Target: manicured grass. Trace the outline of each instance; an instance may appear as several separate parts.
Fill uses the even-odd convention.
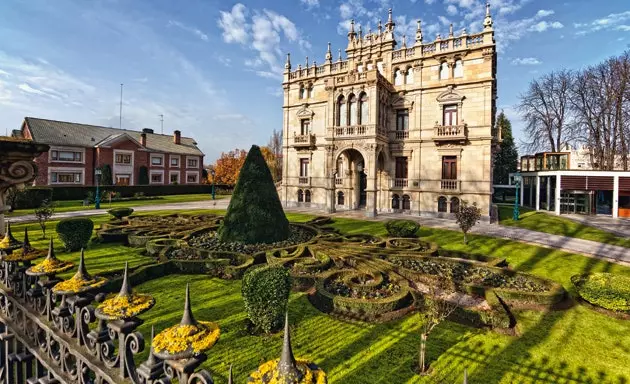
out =
[[[114,202],[110,203],[106,201],[101,202],[101,209],[107,209],[125,207],[150,206],[156,205],[200,201],[212,201],[211,194],[187,194],[185,195],[169,195],[163,196],[159,199],[124,201]],[[89,210],[95,210],[94,205],[87,206],[83,206],[83,201],[72,200],[68,201],[59,201],[55,202],[56,206],[55,213],[82,211]],[[19,209],[7,214],[7,217],[12,217],[29,214],[33,213],[34,209]],[[230,195],[215,195],[216,199],[224,199]]]
[[[567,218],[525,208],[521,208],[520,220],[516,221],[512,220],[513,214],[513,207],[500,204],[499,209],[500,225],[519,227],[536,231],[588,240],[630,248],[630,240],[616,235],[612,233],[571,220]]]
[[[388,324],[349,323],[337,320],[316,310],[302,292],[291,295],[289,309],[294,351],[297,357],[312,359],[329,374],[329,383],[357,384],[372,383],[461,383],[464,367],[469,371],[469,383],[485,384],[490,383],[582,383],[613,384],[630,383],[630,322],[611,318],[579,305],[563,311],[515,311],[521,336],[513,337],[475,329],[451,322],[446,322],[437,327],[429,340],[428,352],[433,372],[429,377],[419,377],[414,372],[418,355],[420,316],[416,314]],[[155,295],[157,305],[141,318],[146,321],[139,330],[148,338],[152,324],[158,331],[178,322],[181,317],[185,284],[190,281],[194,312],[197,319],[218,321],[222,334],[220,340],[208,354],[208,360],[203,366],[213,374],[216,384],[225,383],[229,364],[234,363],[235,382],[242,383],[260,363],[280,357],[281,334],[266,336],[251,336],[244,332],[243,322],[245,315],[240,292],[240,281],[227,281],[200,275],[192,276],[173,275],[142,283],[137,290]],[[469,244],[464,246],[462,233],[421,227],[420,236],[437,243],[443,248],[491,255],[506,258],[512,268],[558,281],[573,293],[570,277],[575,274],[603,271],[630,276],[630,268],[596,259],[521,243],[478,235],[469,236]],[[92,245],[88,251],[88,270],[96,272],[103,257],[103,268],[120,269],[126,259],[140,264],[147,259],[131,249],[116,245]],[[332,225],[345,233],[362,233],[383,236],[387,233],[382,223],[339,218]],[[311,216],[300,214],[287,214],[291,221],[307,221]],[[33,239],[40,237],[35,225],[29,225],[29,232]],[[23,225],[15,225],[15,233],[20,239]],[[92,219],[97,223],[107,220],[107,216],[97,216]],[[37,241],[34,245],[42,248],[43,242]],[[185,213],[209,213],[205,210]]]

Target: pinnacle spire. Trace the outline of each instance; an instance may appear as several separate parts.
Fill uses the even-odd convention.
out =
[[[453,37],[453,25],[451,22],[449,29],[449,37]]]
[[[49,245],[48,254],[46,258],[48,260],[56,260],[56,256],[54,250],[53,244],[53,240],[52,235],[49,242]]]
[[[378,21],[378,23],[377,28],[379,36],[382,32],[382,23],[380,18]]]
[[[326,59],[326,63],[331,63],[332,61],[331,43],[329,41],[327,47]]]
[[[486,4],[486,13],[485,18],[483,23],[484,29],[485,30],[487,30],[492,29],[493,23],[493,22],[490,11],[490,5],[489,0]]]
[[[149,356],[147,360],[144,364],[151,366],[159,362],[159,359],[155,356],[154,351],[153,343],[154,335],[154,327],[152,324],[151,331],[151,338]]]
[[[190,294],[189,283],[187,283],[186,288],[185,300],[184,311],[180,324],[181,325],[195,325],[197,324],[196,320],[195,320],[191,309],[190,298]]]
[[[342,54],[341,49],[338,49],[338,61],[341,62],[342,60]]]
[[[92,278],[91,277],[87,271],[85,264],[84,258],[85,258],[84,254],[84,250],[82,247],[81,251],[80,260],[79,264],[78,269],[74,277],[84,280],[89,280]]]
[[[288,318],[288,310],[285,314],[284,336],[282,349],[281,356],[280,360],[278,364],[278,369],[281,376],[288,377],[298,377],[300,373],[297,368],[296,362],[293,353],[291,345],[289,325]]]
[[[423,39],[423,37],[421,25],[421,20],[418,20],[417,23],[416,38],[416,42],[418,43],[422,43]]]
[[[126,262],[124,272],[122,285],[119,294],[120,297],[127,296],[127,297],[131,296],[132,292],[131,286],[129,282],[128,275],[128,262]]]
[[[285,69],[289,71],[290,71],[291,67],[290,57],[290,53],[287,53],[287,57],[285,65]]]
[[[305,61],[305,68],[308,68],[309,64],[309,60],[307,55]]]
[[[350,24],[350,29],[348,35],[348,39],[349,41],[353,41],[356,36],[355,29],[354,31],[354,26],[355,24],[354,19],[351,19]]]
[[[406,48],[407,44],[406,46],[406,35],[403,35],[402,38],[402,47],[405,48]]]

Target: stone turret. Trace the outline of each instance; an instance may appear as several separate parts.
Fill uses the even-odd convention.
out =
[[[418,45],[422,44],[423,40],[423,35],[421,27],[421,20],[419,20],[417,21],[416,40],[416,45]]]
[[[492,30],[493,26],[493,22],[490,11],[490,2],[486,3],[486,13],[485,18],[483,23],[484,29],[484,31]]]

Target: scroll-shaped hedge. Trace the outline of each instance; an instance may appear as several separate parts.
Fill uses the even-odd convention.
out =
[[[630,277],[622,275],[618,275],[610,273],[595,273],[584,275],[576,275],[571,278],[572,281],[582,299],[596,306],[615,312],[630,314]]]

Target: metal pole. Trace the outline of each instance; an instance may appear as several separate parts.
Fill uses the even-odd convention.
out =
[[[513,212],[513,220],[518,222],[520,214],[519,209],[519,189],[521,182],[521,177],[519,172],[517,172],[515,179],[515,200]]]
[[[100,182],[100,170],[97,170],[96,173],[96,188],[95,205],[95,209],[100,209],[100,190],[99,186]]]
[[[212,195],[212,200],[215,200],[215,175],[213,171],[212,178],[213,178],[212,181],[212,191],[211,189]]]

